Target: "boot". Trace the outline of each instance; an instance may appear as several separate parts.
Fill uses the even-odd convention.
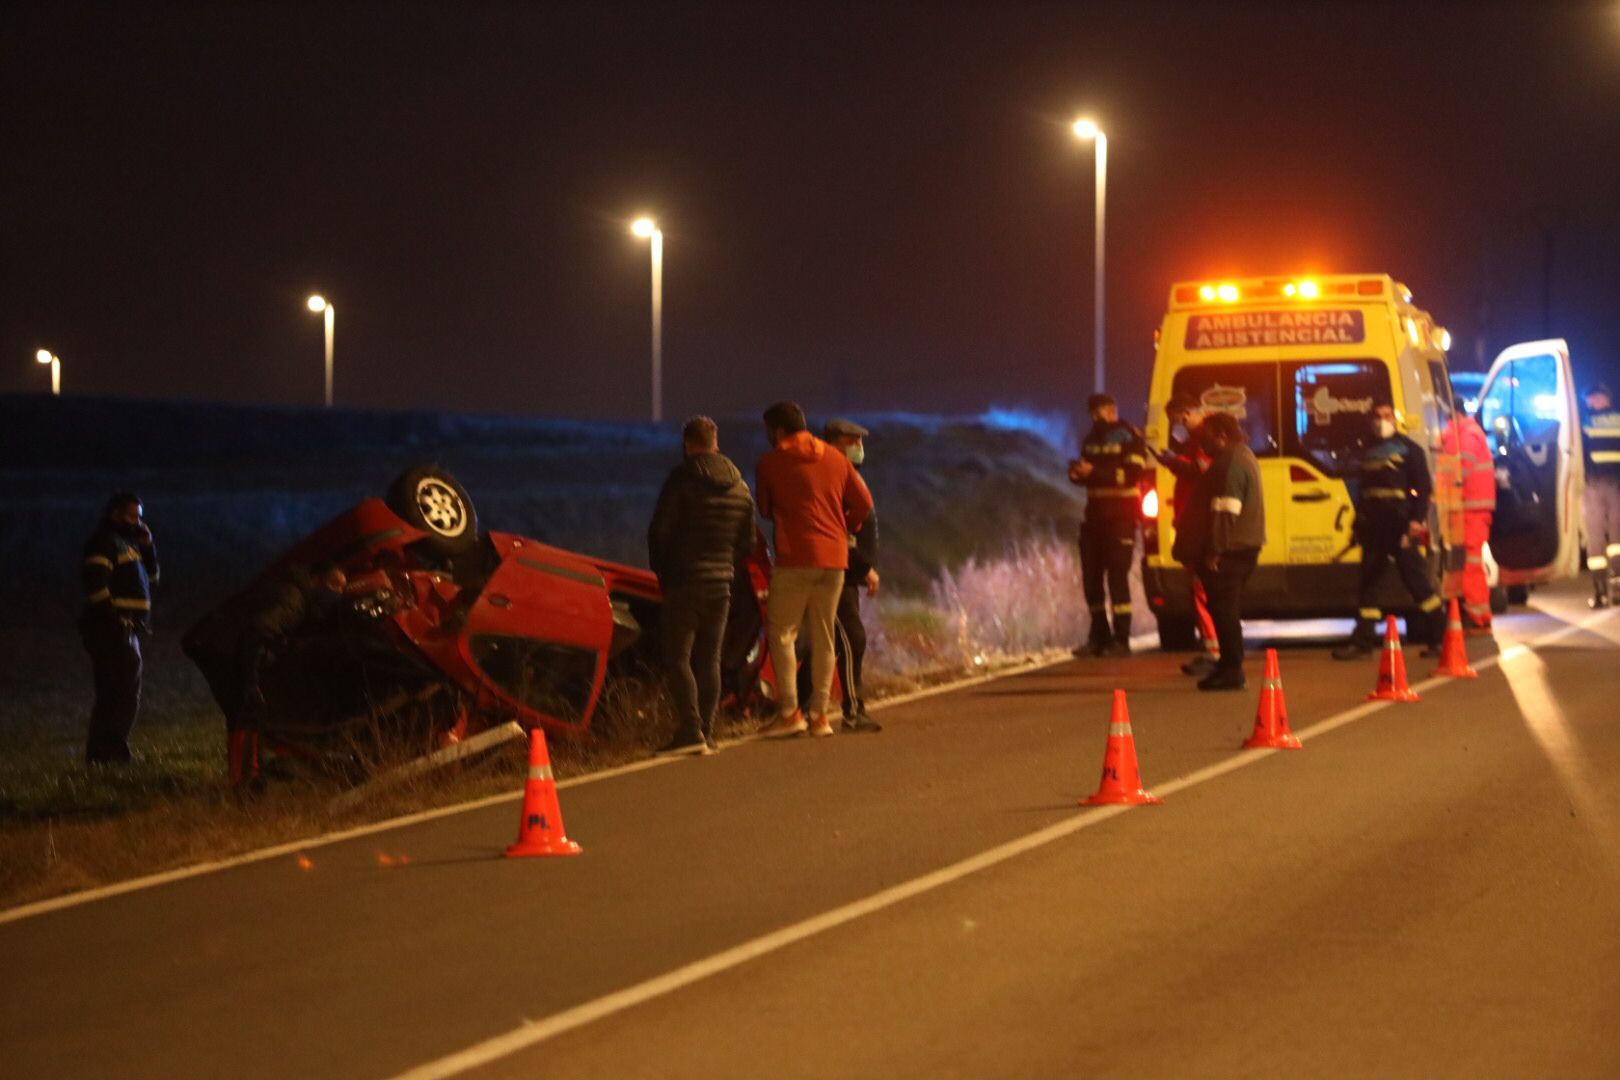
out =
[[[1588,606],[1594,610],[1606,608],[1610,605],[1609,594],[1609,574],[1607,569],[1591,571],[1594,594],[1588,602]]]

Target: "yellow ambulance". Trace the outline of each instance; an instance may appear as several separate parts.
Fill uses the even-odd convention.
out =
[[[1412,301],[1411,291],[1385,274],[1345,274],[1177,283],[1171,290],[1169,307],[1158,333],[1145,430],[1150,446],[1164,448],[1170,435],[1165,409],[1173,394],[1191,396],[1204,411],[1226,411],[1239,420],[1260,463],[1268,536],[1244,598],[1244,615],[1256,618],[1352,617],[1357,610],[1360,549],[1353,546],[1354,485],[1361,452],[1373,438],[1369,417],[1377,404],[1392,403],[1400,430],[1430,451],[1431,472],[1438,474],[1429,531],[1431,571],[1437,579],[1461,568],[1460,525],[1455,455],[1442,454],[1440,435],[1454,408],[1446,362],[1449,334]],[[1172,559],[1174,477],[1161,467],[1143,481],[1144,584],[1165,648],[1190,648],[1197,640],[1189,570]],[[1393,571],[1386,576],[1381,606],[1398,613],[1411,605]]]

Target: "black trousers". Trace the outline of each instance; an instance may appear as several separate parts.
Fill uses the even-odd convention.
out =
[[[143,671],[143,660],[138,631],[120,622],[86,628],[83,640],[91,659],[95,695],[90,717],[86,751],[86,762],[125,762],[131,760],[128,738],[137,718]]]
[[[851,717],[864,711],[864,699],[862,693],[862,670],[867,641],[860,609],[860,585],[846,585],[840,595],[837,611],[837,624],[835,632],[835,653],[837,660],[837,673],[843,697],[842,705],[844,716]]]
[[[1215,627],[1219,648],[1218,669],[1241,671],[1243,662],[1243,640],[1241,612],[1243,590],[1256,565],[1259,551],[1227,552],[1219,557],[1217,568],[1212,570],[1206,565],[1199,568],[1199,577],[1203,584],[1211,617]]]
[[[1134,514],[1089,512],[1081,528],[1079,541],[1083,588],[1091,622],[1089,637],[1092,644],[1106,644],[1111,640],[1127,641],[1130,637],[1132,617],[1129,573],[1135,547],[1136,520]],[[1112,635],[1109,626],[1110,609],[1112,616]]]
[[[719,582],[676,586],[664,592],[660,628],[665,675],[678,721],[677,734],[682,737],[712,737],[714,720],[721,692],[721,646],[731,602],[731,582]]]
[[[1406,588],[1419,608],[1420,618],[1413,618],[1410,633],[1412,640],[1420,642],[1437,642],[1443,629],[1444,616],[1421,549],[1409,543],[1401,543],[1407,536],[1408,520],[1375,518],[1358,523],[1362,554],[1359,582],[1359,609],[1352,639],[1364,644],[1376,644],[1378,640],[1378,623],[1383,613],[1377,602],[1377,589],[1392,561]]]

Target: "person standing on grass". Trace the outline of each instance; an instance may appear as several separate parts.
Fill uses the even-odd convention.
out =
[[[1212,671],[1198,682],[1202,691],[1237,690],[1245,688],[1241,610],[1244,586],[1254,570],[1266,537],[1263,493],[1258,463],[1237,420],[1228,413],[1214,412],[1203,420],[1200,431],[1211,462],[1195,497],[1205,511],[1206,526],[1195,563],[1206,594],[1219,645],[1219,657]]]
[[[873,509],[872,496],[848,457],[808,432],[803,411],[797,404],[785,401],[772,405],[763,416],[770,447],[756,466],[756,490],[760,515],[773,523],[776,554],[766,605],[768,634],[779,697],[779,717],[763,732],[768,738],[793,736],[804,732],[823,737],[835,734],[826,714],[835,664],[834,627],[849,557],[849,537],[859,533]],[[809,722],[800,709],[796,681],[795,643],[801,624],[807,625],[810,641],[812,685],[808,702]]]
[[[128,739],[137,719],[143,671],[141,637],[149,634],[152,590],[158,583],[160,570],[152,534],[143,519],[143,503],[133,492],[121,491],[110,496],[99,524],[84,546],[82,568],[84,604],[78,625],[92,664],[94,688],[85,757],[87,763],[126,763],[132,759]]]
[[[718,451],[717,424],[704,415],[688,419],[682,432],[683,461],[671,471],[661,490],[648,531],[649,561],[662,590],[661,637],[664,667],[679,724],[673,738],[657,751],[663,755],[704,754],[715,750],[714,721],[721,693],[721,651],[735,581],[743,571],[754,538],[754,502],[737,466]]]
[[[1075,655],[1129,656],[1132,612],[1129,578],[1138,521],[1138,480],[1147,463],[1147,449],[1139,431],[1119,419],[1116,401],[1107,394],[1093,394],[1087,401],[1093,425],[1082,444],[1080,458],[1070,463],[1069,481],[1087,490],[1087,503],[1079,540],[1083,586],[1090,619],[1088,646],[1074,650]]]
[[[841,682],[844,731],[874,733],[881,731],[881,726],[867,714],[863,692],[862,671],[866,646],[866,635],[860,609],[862,589],[870,596],[876,596],[881,580],[875,568],[878,546],[878,524],[875,509],[848,539],[848,564],[837,606],[835,645],[838,672]],[[858,472],[864,462],[864,439],[870,432],[863,427],[845,419],[833,419],[824,426],[824,440],[845,455]]]

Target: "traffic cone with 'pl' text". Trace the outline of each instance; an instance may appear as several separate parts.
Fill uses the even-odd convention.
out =
[[[1079,805],[1132,805],[1161,804],[1162,800],[1143,789],[1124,691],[1115,689],[1108,738],[1106,744],[1101,783],[1095,794],[1081,801]]]
[[[1302,749],[1302,741],[1292,734],[1289,725],[1277,654],[1275,648],[1267,648],[1266,653],[1264,674],[1253,734],[1243,743],[1244,748]]]
[[[1403,702],[1415,702],[1421,698],[1408,687],[1403,655],[1396,618],[1392,615],[1387,618],[1385,644],[1382,651],[1376,689],[1368,696],[1368,700],[1377,700]]]
[[[1454,597],[1449,602],[1447,625],[1440,652],[1440,661],[1433,674],[1459,678],[1477,678],[1477,672],[1469,665],[1458,600]]]
[[[556,787],[543,732],[536,726],[530,734],[530,764],[525,787],[518,840],[504,851],[507,857],[566,855],[576,855],[582,851],[580,845],[568,839],[564,833]]]

